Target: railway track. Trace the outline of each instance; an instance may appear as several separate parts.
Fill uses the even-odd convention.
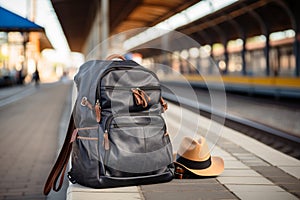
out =
[[[174,96],[176,95],[163,91],[163,97],[167,100],[184,107],[192,111],[199,113],[199,109],[201,116],[213,119],[215,121],[222,123],[226,126],[238,131],[251,137],[283,153],[293,157],[300,160],[300,138],[269,126],[233,115],[214,110],[213,112],[210,107],[204,104],[198,102],[194,102],[184,97]]]

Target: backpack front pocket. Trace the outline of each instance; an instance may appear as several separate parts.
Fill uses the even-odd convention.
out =
[[[122,112],[122,113],[135,112],[146,110],[155,111],[155,110],[160,111],[159,103],[161,95],[161,91],[160,86],[146,86],[142,87],[130,86],[126,86],[121,87],[117,86],[106,86],[101,88],[101,95],[102,109],[111,109],[113,113],[117,113]]]
[[[148,174],[166,168],[172,161],[172,149],[169,137],[166,131],[165,122],[161,116],[127,116],[124,115],[120,116],[112,116],[106,120],[106,129],[104,134],[106,134],[104,141],[106,147],[104,159],[104,163],[106,167],[107,172],[112,176],[134,176],[134,174]]]
[[[76,140],[73,144],[72,159],[72,166],[71,170],[69,174],[76,182],[85,185],[89,185],[97,182],[97,178],[99,175],[99,153],[98,148],[99,144],[98,133],[98,127],[89,127],[85,128],[77,128]]]

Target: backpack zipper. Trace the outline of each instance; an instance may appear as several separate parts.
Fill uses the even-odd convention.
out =
[[[142,67],[142,65],[139,69],[139,65],[134,65],[136,66],[119,67],[118,66],[112,67],[104,71],[100,77],[96,88],[96,101],[98,100],[100,103],[101,106],[101,100],[100,96],[101,84],[102,78],[108,74],[110,72],[116,70],[132,70],[132,69],[144,71],[149,73],[153,75],[152,76],[159,82],[159,80],[156,74],[153,72],[149,70]]]
[[[124,128],[128,127],[132,127],[133,124],[131,123],[123,123],[119,124],[113,124],[113,128],[123,128],[126,127]],[[136,123],[137,126],[150,126],[155,125],[157,124],[142,123]]]
[[[131,89],[135,89],[148,90],[161,90],[161,87],[159,86],[142,86],[138,87],[132,86],[105,86],[100,88],[103,88],[101,89],[112,90],[116,90],[131,91]]]
[[[111,123],[114,117],[115,118],[121,116],[129,116],[129,115],[121,114],[116,114],[118,115],[114,114],[116,115],[110,115],[107,119],[105,125],[105,132],[108,133],[110,132],[110,126],[109,126]],[[145,116],[145,114],[143,113],[135,113],[134,115],[130,115],[131,116]],[[165,122],[163,117],[160,115],[149,115],[149,117],[154,116],[156,116],[162,119],[163,121],[164,122]],[[164,127],[166,130],[166,123],[163,124],[165,124]],[[143,125],[143,123],[136,123],[139,124]],[[126,123],[129,124],[131,123]]]

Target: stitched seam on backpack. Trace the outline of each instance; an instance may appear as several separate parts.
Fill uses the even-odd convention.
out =
[[[88,137],[78,136],[77,139],[85,140],[89,140],[98,141],[98,138],[94,137]]]

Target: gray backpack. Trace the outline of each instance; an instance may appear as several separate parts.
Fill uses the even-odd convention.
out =
[[[148,184],[166,182],[173,179],[174,169],[172,147],[164,119],[160,114],[168,108],[161,96],[161,85],[155,73],[130,60],[97,60],[89,61],[82,65],[74,79],[76,84],[78,93],[76,102],[74,106],[64,146],[49,176],[44,189],[44,193],[48,194],[52,187],[56,192],[61,188],[63,175],[59,185],[55,186],[60,174],[64,174],[69,156],[72,150],[72,167],[67,176],[71,182],[94,188],[102,188]],[[114,55],[110,58],[118,57],[123,59],[123,57]]]

